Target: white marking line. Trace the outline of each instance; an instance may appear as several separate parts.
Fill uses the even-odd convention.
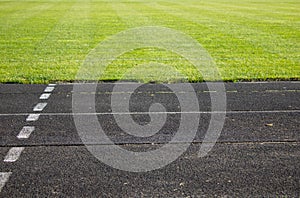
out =
[[[300,83],[300,81],[265,81],[254,81],[252,82],[238,82],[234,83],[230,82],[211,82],[208,84],[218,83],[229,84],[276,84],[293,84]],[[93,83],[94,82],[85,83],[79,82],[76,82],[72,83],[62,83],[59,85],[71,85],[69,86],[76,85],[83,85],[96,84],[101,85],[122,84],[126,85],[139,84],[144,84],[146,83],[130,82],[112,82],[114,83],[108,82],[102,83],[97,82]],[[177,83],[180,84],[194,84],[192,83]],[[196,83],[199,84],[207,84],[209,83]]]
[[[202,91],[205,93],[217,93],[217,91]],[[184,93],[184,92],[183,91],[183,93]]]
[[[44,92],[48,92],[48,93],[53,91],[55,88],[56,87],[53,87],[49,86],[45,88]]]
[[[55,84],[48,84],[49,87],[55,87],[57,85]]]
[[[48,113],[42,115],[46,115],[89,115],[134,115],[138,114],[142,115],[153,114],[251,114],[270,113],[300,113],[300,110],[277,110],[271,111],[273,110],[269,111],[200,111],[180,112],[117,112],[97,113],[58,113],[54,114]]]
[[[35,127],[33,126],[24,126],[20,132],[17,137],[19,139],[25,139],[29,138],[29,137],[31,134],[35,129]]]
[[[40,114],[29,114],[27,118],[26,117],[26,121],[37,121],[39,118]]]
[[[43,93],[40,97],[39,99],[44,100],[48,99],[49,98],[51,94],[49,93]]]
[[[41,115],[44,116],[65,116],[84,115],[102,115],[127,114],[176,114],[212,114],[217,113],[236,114],[254,114],[273,113],[300,113],[300,110],[266,110],[256,111],[252,110],[254,111],[218,111],[212,112],[208,111],[190,112],[122,112],[118,112],[110,113],[112,112],[94,113],[47,113],[35,114],[31,114],[27,117],[31,117],[35,116],[37,117]],[[11,114],[0,114],[0,116],[21,116],[28,115],[28,113],[15,113]],[[28,121],[36,121],[34,120],[25,120]]]
[[[22,152],[25,148],[26,147],[12,147],[8,152],[4,159],[4,162],[13,162],[17,161],[20,156]]]
[[[300,81],[253,81],[249,82],[245,81],[246,82],[229,83],[232,84],[285,84],[296,83],[300,83]],[[227,82],[223,83],[226,84],[226,83]]]
[[[33,111],[41,111],[46,107],[47,103],[39,103],[34,107]]]
[[[13,172],[0,172],[0,191],[1,193],[2,189],[5,185],[9,178],[12,173]]]

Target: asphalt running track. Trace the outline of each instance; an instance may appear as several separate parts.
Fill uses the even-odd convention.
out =
[[[0,197],[31,197],[35,196],[48,197],[178,197],[216,196],[220,197],[231,196],[246,197],[259,196],[270,197],[285,195],[292,197],[300,197],[300,82],[277,82],[263,83],[226,83],[227,107],[225,124],[217,143],[206,157],[199,158],[197,154],[210,119],[210,92],[204,84],[192,84],[199,100],[201,118],[197,134],[188,150],[174,162],[160,169],[144,173],[133,173],[115,169],[101,162],[91,155],[83,144],[77,132],[72,115],[72,96],[73,84],[30,85],[0,84],[0,135]],[[112,93],[113,83],[99,84],[96,93],[81,92],[82,94],[96,96],[96,107],[98,119],[110,139],[123,148],[137,152],[155,149],[161,145],[168,142],[176,132],[180,118],[180,108],[176,99],[165,86],[152,84],[144,85],[132,96],[131,104],[132,115],[137,122],[144,123],[149,122],[148,108],[151,103],[158,102],[164,104],[167,111],[176,113],[168,115],[167,122],[158,134],[147,138],[136,138],[124,133],[116,124],[111,113],[110,98],[114,93],[123,98],[125,92]],[[124,89],[132,84],[124,84]]]

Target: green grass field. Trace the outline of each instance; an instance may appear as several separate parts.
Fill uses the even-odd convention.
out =
[[[143,26],[161,26],[171,28],[182,32],[197,40],[209,53],[215,61],[223,80],[229,81],[252,80],[300,80],[300,0],[211,0],[125,0],[27,0],[18,1],[0,0],[0,83],[32,83],[71,82],[75,79],[76,73],[90,51],[106,38],[126,29]],[[124,77],[127,70],[137,65],[146,65],[155,62],[170,65],[185,76],[191,81],[201,81],[202,79],[189,62],[176,54],[160,49],[145,48],[136,50],[122,55],[109,66],[101,80],[117,80]],[[158,69],[145,66],[145,72],[132,72],[133,76],[126,73],[125,77],[131,80],[137,79],[143,81],[173,81],[176,72],[166,72],[170,69]],[[146,74],[151,74],[149,78]]]

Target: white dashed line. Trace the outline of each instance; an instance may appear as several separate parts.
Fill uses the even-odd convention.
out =
[[[53,91],[55,87],[49,86],[45,88],[44,92],[48,92],[48,93]]]
[[[39,118],[40,114],[29,114],[29,115],[26,119],[27,123],[29,121],[37,121]]]
[[[20,132],[17,137],[19,139],[25,139],[29,138],[29,137],[31,134],[35,129],[35,127],[33,126],[24,126]]]
[[[1,193],[2,189],[5,185],[9,178],[12,173],[13,172],[0,172],[0,191]]]
[[[4,162],[13,162],[17,161],[20,156],[22,152],[25,148],[26,147],[12,147],[8,152],[4,159]]]
[[[217,91],[203,91],[203,93],[217,93]]]
[[[46,107],[47,103],[39,103],[34,107],[33,111],[41,111]]]
[[[4,162],[14,162],[18,160],[25,147],[11,147],[4,159]],[[35,126],[24,126],[17,136],[18,139],[26,139],[30,137],[31,133],[35,130]],[[41,94],[40,98],[38,99],[42,100],[46,100],[50,98],[51,93],[55,88],[56,84],[50,84],[45,88],[44,92],[46,93]],[[0,172],[0,192],[1,192],[6,183],[9,179],[10,175],[13,173],[11,172]],[[27,122],[33,121],[37,121],[39,118],[40,114],[29,114],[27,118],[26,119]],[[33,109],[33,111],[43,111],[43,110],[47,105],[47,103],[38,103]]]
[[[48,99],[49,98],[51,94],[49,93],[43,93],[40,97],[39,99],[44,100]]]

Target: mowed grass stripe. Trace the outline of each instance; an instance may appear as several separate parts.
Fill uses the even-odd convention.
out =
[[[152,26],[156,24],[150,19],[144,15],[144,13],[139,10],[135,9],[137,3],[128,5],[124,3],[116,3],[112,4],[112,7],[118,16],[121,20],[126,26],[128,28],[138,27],[143,26]],[[142,10],[144,7],[143,5]]]
[[[288,14],[291,11],[299,10],[299,8],[297,8],[298,2],[294,1],[294,0],[290,2],[276,1],[269,1],[271,0],[263,1],[233,1],[235,2],[216,0],[218,1],[206,1],[201,3],[205,3],[205,5],[211,5],[215,7],[215,9],[223,9],[225,5],[225,7],[229,6],[232,8],[240,9],[244,9],[250,11],[260,10],[264,13],[272,13],[276,12],[282,14]],[[187,6],[188,5],[200,5],[194,0],[190,1],[185,1]],[[286,10],[290,11],[287,13]]]
[[[257,2],[245,4],[245,3],[240,4],[237,1],[235,4],[221,3],[216,4],[216,2],[205,2],[205,7],[203,6],[199,7],[199,5],[195,4],[190,5],[190,4],[180,4],[183,5],[188,5],[192,8],[196,8],[205,9],[208,11],[221,13],[227,17],[232,15],[232,19],[229,21],[253,21],[249,24],[257,24],[261,27],[270,28],[270,25],[272,28],[276,28],[276,34],[279,34],[285,38],[299,38],[299,33],[297,36],[294,34],[289,34],[288,33],[287,29],[291,29],[295,34],[295,31],[300,29],[299,18],[300,8],[295,7],[294,9],[290,6],[288,11],[280,12],[270,6],[270,1],[268,4],[257,7]],[[211,7],[207,6],[211,4]],[[239,17],[244,19],[239,19]],[[218,7],[218,9],[214,8]]]
[[[238,38],[242,35],[239,33],[234,34],[233,30],[228,25],[223,23],[223,21],[218,22],[210,17],[208,17],[204,14],[198,16],[193,13],[183,12],[180,8],[182,8],[181,4],[178,8],[178,9],[172,8],[176,6],[164,5],[166,6],[157,5],[157,4],[153,6],[161,11],[173,16],[171,18],[180,20],[182,24],[188,24],[193,27],[194,25],[194,34],[191,35],[201,43],[209,50],[211,49],[212,53],[220,54],[228,52],[232,52],[231,50],[235,49],[245,53],[245,49],[237,48],[235,46],[239,46],[253,45],[252,42],[248,42],[247,40]],[[250,50],[255,51],[259,50],[257,48],[251,49],[255,46],[251,46]],[[226,40],[226,45],[222,45],[222,40]],[[183,32],[185,28],[184,26],[180,26]],[[260,49],[262,50],[258,52],[262,52],[264,50]],[[213,26],[208,24],[214,24]],[[188,34],[189,30],[186,30]],[[190,8],[185,8],[188,10]],[[236,57],[237,59],[240,57]]]
[[[70,81],[74,80],[78,68],[89,52],[108,36],[112,35],[121,31],[119,20],[112,9],[110,4],[105,3],[101,4],[101,7],[94,6],[94,4],[88,2],[84,4],[77,2],[62,18],[62,19],[47,37],[42,46],[48,46],[50,47],[44,48],[40,51],[41,55],[48,54],[46,60],[50,62],[56,61],[58,63],[49,68],[49,74],[58,70],[63,71],[57,75],[53,81]],[[108,27],[116,27],[113,29]],[[60,59],[64,56],[64,60]],[[63,64],[58,64],[62,62],[63,60]],[[103,15],[103,17],[98,17]]]
[[[249,9],[252,7],[248,7],[245,10],[244,7],[228,5],[229,4],[224,4],[221,9],[212,9],[216,6],[214,5],[209,9],[208,6],[200,7],[196,5],[188,6],[190,8],[197,8],[207,11],[206,13],[211,14],[216,14],[223,17],[222,19],[228,19],[228,21],[232,21],[236,23],[243,23],[243,25],[247,25],[244,23],[248,21],[248,25],[256,25],[255,27],[269,32],[271,28],[273,34],[275,33],[281,36],[286,39],[299,39],[299,34],[289,34],[290,31],[294,33],[296,29],[299,30],[300,26],[294,24],[298,22],[297,21],[295,16],[287,14],[285,15],[280,14],[271,12],[270,10],[268,11],[257,9]],[[185,6],[187,4],[180,4],[181,6]],[[220,17],[215,16],[216,19]],[[276,28],[276,31],[273,29]],[[261,14],[264,13],[264,15]],[[300,14],[300,9],[299,12]]]
[[[85,47],[80,45],[80,42],[90,40],[89,33],[88,29],[89,23],[87,19],[89,14],[89,4],[72,4],[68,10],[64,12],[64,13],[49,32],[39,44],[36,51],[40,56],[47,54],[47,60],[51,61],[56,60],[62,55],[69,58],[65,60],[70,60],[74,57],[68,57],[69,54],[74,54],[73,50],[78,48],[79,45],[81,48]],[[72,17],[72,21],[68,20]]]
[[[155,20],[155,19],[153,20],[153,16],[150,16],[151,14],[154,15],[153,13],[157,14],[158,15],[158,16],[162,14],[157,11],[158,10],[145,9],[145,6],[146,8],[148,4],[145,4],[141,6],[141,3],[137,4],[135,4],[135,9],[140,10],[142,10],[143,13],[147,13],[147,17],[150,18],[152,18],[152,21],[156,21]],[[184,24],[177,27],[182,27],[184,29],[187,27],[185,26],[188,22],[189,21],[184,21]],[[177,13],[175,14],[180,14],[180,10],[173,10],[170,14]],[[164,14],[164,19],[170,21],[174,20],[174,15],[171,20],[167,19],[169,18]],[[159,20],[156,20],[161,22],[161,25],[167,25],[163,23],[164,21],[164,20],[160,20],[160,17]],[[173,7],[168,5],[167,7],[166,5],[166,8]],[[241,42],[238,39],[239,44],[239,46]],[[199,29],[199,27],[194,28],[197,29]],[[165,10],[163,9],[162,9],[163,11]],[[130,13],[132,13],[131,10]],[[191,21],[189,19],[187,20]],[[236,47],[236,45],[233,46]],[[197,24],[200,25],[202,24]],[[214,33],[216,32],[215,30]],[[158,14],[156,13],[160,13]],[[187,17],[189,18],[191,17]],[[153,24],[155,24],[154,22]],[[177,22],[176,24],[178,24]],[[206,36],[205,34],[204,36]],[[221,49],[222,51],[222,48]],[[256,50],[257,52],[257,49]]]
[[[125,80],[137,80],[141,82],[147,82],[151,81],[162,82],[167,82],[186,81],[186,77],[190,81],[202,81],[202,76],[192,65],[183,58],[174,53],[168,52],[163,49],[153,48],[146,49],[137,49],[133,52],[126,53],[111,64],[107,69],[104,79],[123,79],[125,73]],[[157,20],[157,18],[147,13],[152,13],[152,11],[157,11],[143,3],[136,3],[133,5],[129,5],[122,3],[115,3],[113,7],[117,14],[128,28],[131,28],[143,26],[167,26],[167,23],[162,24],[162,20]],[[154,62],[162,64],[155,66]],[[182,76],[178,73],[184,74]],[[154,74],[156,77],[152,78]]]
[[[19,72],[13,77],[17,77],[22,80],[32,82],[36,80],[43,82],[48,77],[48,68],[52,66],[55,61],[50,55],[51,50],[52,51],[57,54],[57,48],[50,43],[45,42],[53,30],[68,11],[74,3],[55,3],[52,8],[44,12],[40,15],[32,18],[13,30],[11,31],[16,34],[15,38],[16,40],[15,42],[19,44],[18,46],[20,53],[16,53],[16,50],[11,50],[11,54],[7,52],[6,54],[10,60],[13,58],[13,64]],[[45,49],[50,48],[52,49],[46,52],[45,53]],[[19,34],[24,37],[18,38]],[[4,48],[8,51],[9,48]],[[24,34],[20,34],[21,31]]]
[[[44,68],[43,73],[47,75],[52,76],[55,71],[62,71],[56,75],[56,79],[67,80],[69,79],[71,74],[73,77],[76,73],[78,67],[78,63],[83,59],[89,51],[89,46],[82,43],[91,40],[90,35],[89,21],[87,20],[89,17],[89,11],[90,7],[88,3],[84,4],[80,3],[72,3],[69,7],[69,9],[64,11],[60,18],[56,22],[52,29],[48,33],[41,42],[37,45],[34,53],[35,57],[44,57],[43,60],[36,60],[35,63],[39,63],[34,66],[38,72],[40,67]],[[42,65],[46,62],[50,63],[43,67]],[[72,17],[72,21],[68,20]],[[42,81],[50,77],[40,80]]]
[[[287,44],[286,40],[275,34],[270,37],[270,33],[267,33],[257,28],[249,27],[231,20],[222,20],[227,17],[218,15],[213,19],[214,14],[209,13],[204,10],[193,8],[182,5],[177,5],[177,9],[172,5],[160,5],[160,9],[165,11],[170,14],[183,18],[186,20],[192,21],[200,25],[206,24],[208,27],[210,23],[215,25],[210,28],[211,32],[207,32],[208,36],[203,35],[205,39],[210,35],[217,35],[219,36],[214,38],[216,43],[225,43],[221,40],[229,41],[224,45],[215,46],[207,45],[204,41],[202,43],[210,51],[217,62],[218,66],[222,66],[222,62],[219,60],[225,60],[224,68],[230,68],[227,70],[223,71],[223,77],[225,78],[231,78],[250,79],[254,77],[258,79],[264,79],[269,78],[266,76],[279,76],[283,74],[283,70],[288,71],[286,74],[287,79],[290,75],[295,76],[299,75],[299,71],[291,69],[296,67],[297,61],[300,62],[296,55],[298,52],[295,48],[295,43],[291,42]],[[274,52],[274,50],[283,50],[284,57],[280,57],[281,54]],[[228,65],[228,60],[233,60],[233,64],[237,64],[235,71],[234,65]],[[242,68],[245,68],[245,74],[238,77],[238,73],[243,74]],[[218,50],[224,50],[223,57],[219,57],[222,55]],[[230,71],[233,76],[224,76],[229,73]],[[291,50],[288,54],[285,50]],[[292,60],[286,60],[290,56]],[[290,71],[284,66],[290,67]],[[240,65],[247,66],[241,68]],[[202,42],[200,37],[198,41]],[[221,36],[217,34],[221,32]],[[227,53],[225,48],[228,48]],[[219,49],[212,49],[215,47]],[[258,65],[252,65],[256,63]]]
[[[2,52],[5,52],[1,55],[0,66],[0,79],[5,82],[6,81],[11,81],[27,83],[32,83],[35,81],[40,82],[44,82],[45,79],[49,77],[45,71],[47,68],[47,63],[45,62],[43,57],[38,55],[39,45],[45,38],[57,23],[60,18],[64,15],[65,11],[69,9],[69,4],[59,3],[55,3],[51,8],[42,12],[38,15],[34,15],[28,18],[22,23],[15,27],[11,28],[5,33],[5,37],[1,37],[0,43],[2,43],[1,47]]]
[[[244,37],[243,39],[247,40],[255,46],[258,46],[267,53],[260,53],[268,55],[272,54],[274,58],[277,55],[280,59],[280,55],[284,54],[285,58],[289,58],[294,59],[297,52],[298,54],[299,45],[294,38],[298,35],[293,35],[293,37],[289,39],[283,39],[280,35],[276,34],[274,29],[277,25],[264,24],[260,22],[242,19],[244,17],[239,17],[242,20],[236,21],[233,19],[238,17],[231,17],[230,14],[226,14],[226,16],[222,13],[214,11],[209,11],[207,14],[204,10],[205,16],[208,16],[209,16],[209,13],[213,16],[215,16],[216,20],[210,23],[214,23],[218,22],[218,27],[223,27],[226,32],[231,33],[237,38]],[[286,30],[285,35],[289,34],[289,30],[285,29]],[[192,12],[193,8],[186,8]],[[234,21],[231,23],[227,23],[227,21]],[[271,43],[267,41],[271,39]],[[199,12],[196,9],[195,12]],[[247,21],[247,24],[243,21]],[[271,33],[272,37],[269,37]],[[193,13],[192,15],[197,15]],[[268,29],[264,27],[269,27]],[[203,9],[200,11],[203,12]],[[201,16],[202,19],[204,16]],[[253,25],[258,24],[260,25]],[[183,5],[180,6],[183,7]]]
[[[53,5],[46,3],[42,4],[38,3],[33,3],[28,5],[23,5],[23,6],[14,10],[13,13],[9,12],[8,12],[5,10],[1,11],[2,14],[0,14],[0,25],[1,29],[4,28],[2,29],[6,31],[9,29],[17,26],[23,24],[21,23],[32,17],[40,14],[51,8]]]
[[[282,24],[278,24],[276,20],[271,20],[267,21],[256,19],[252,19],[254,18],[248,16],[248,13],[252,13],[247,11],[247,17],[245,14],[237,15],[233,14],[230,10],[230,13],[226,12],[226,10],[209,10],[209,12],[204,14],[207,16],[210,14],[217,19],[222,19],[218,21],[222,23],[218,24],[220,25],[224,24],[229,25],[234,24],[233,28],[237,29],[239,31],[244,30],[245,33],[249,31],[253,32],[255,36],[250,38],[255,41],[255,40],[260,39],[257,43],[262,45],[265,47],[263,48],[270,47],[272,54],[274,49],[278,49],[285,50],[285,55],[293,55],[298,52],[299,46],[299,42],[300,32],[294,31],[297,26],[292,26],[295,28],[290,29],[290,26]],[[269,36],[271,35],[272,40],[277,42],[266,42]],[[187,10],[195,8],[197,6],[193,6],[193,8],[189,7]],[[231,23],[226,22],[231,20]],[[234,20],[238,18],[240,20]],[[264,45],[265,43],[268,45]]]
[[[13,77],[12,79],[6,79],[0,78],[1,80],[10,82],[35,83],[43,83],[51,81],[73,81],[75,77],[78,68],[89,52],[92,49],[100,42],[108,36],[116,33],[122,30],[122,24],[114,12],[111,8],[111,4],[104,3],[99,7],[87,2],[83,4],[83,2],[61,3],[61,2],[54,7],[46,14],[44,14],[48,19],[43,19],[45,26],[50,27],[46,30],[41,29],[42,37],[37,43],[30,43],[32,51],[27,50],[28,56],[25,57],[28,61],[25,60],[21,53],[12,53],[23,59],[19,61],[14,61],[13,65],[19,70]],[[10,69],[1,66],[2,69],[5,70],[2,74]],[[51,16],[52,12],[54,14],[60,13],[56,16]],[[15,78],[20,79],[16,81],[13,80]],[[21,51],[26,51],[22,49],[18,49]],[[9,75],[5,75],[4,77],[9,77]],[[7,56],[10,59],[11,61],[11,57]]]
[[[276,46],[279,44],[285,45],[290,42],[293,45],[287,47],[286,50],[291,50],[291,52],[295,52],[297,48],[294,44],[298,45],[294,39],[299,39],[299,34],[294,35],[289,40],[278,35],[278,31],[273,30],[278,27],[278,24],[270,21],[266,22],[262,20],[254,19],[252,17],[248,17],[248,11],[247,16],[239,14],[235,15],[230,9],[230,13],[224,9],[220,10],[221,9],[213,9],[215,6],[210,7],[205,5],[200,7],[195,5],[188,5],[180,3],[179,8],[176,13],[183,11],[184,14],[188,14],[187,18],[191,19],[198,14],[199,18],[207,20],[211,24],[217,23],[214,27],[223,27],[227,26],[229,28],[225,31],[232,30],[237,30],[240,36],[250,31],[254,32],[255,38],[261,38],[256,36],[259,34],[262,36],[268,36],[272,33],[272,38],[277,41]],[[285,30],[283,35],[290,35],[287,29],[289,26],[285,26],[277,28],[280,30]],[[259,43],[263,45],[265,38],[260,39]],[[274,49],[274,46],[270,46],[271,49]],[[273,44],[272,42],[267,44]],[[292,46],[292,49],[288,48]],[[276,38],[273,37],[276,36]]]
[[[25,20],[19,25],[7,30],[8,31],[3,31],[3,36],[1,33],[1,42],[8,43],[6,47],[2,45],[5,53],[1,57],[2,59],[6,57],[11,58],[12,55],[14,59],[15,58],[22,57],[23,54],[17,52],[14,50],[19,49],[25,53],[32,54],[35,50],[37,45],[46,37],[56,24],[58,20],[62,17],[66,7],[59,4],[52,7],[47,10],[45,10],[38,15],[33,15]],[[26,60],[31,60],[34,56],[32,57],[26,57]],[[29,48],[25,45],[28,44],[34,47]],[[22,47],[26,48],[23,51]],[[63,7],[65,9],[60,9]]]
[[[22,14],[20,11],[22,11],[35,5],[39,5],[42,3],[38,2],[30,2],[32,3],[26,2],[11,1],[1,2],[0,0],[0,17],[8,17],[13,16],[11,17]]]

